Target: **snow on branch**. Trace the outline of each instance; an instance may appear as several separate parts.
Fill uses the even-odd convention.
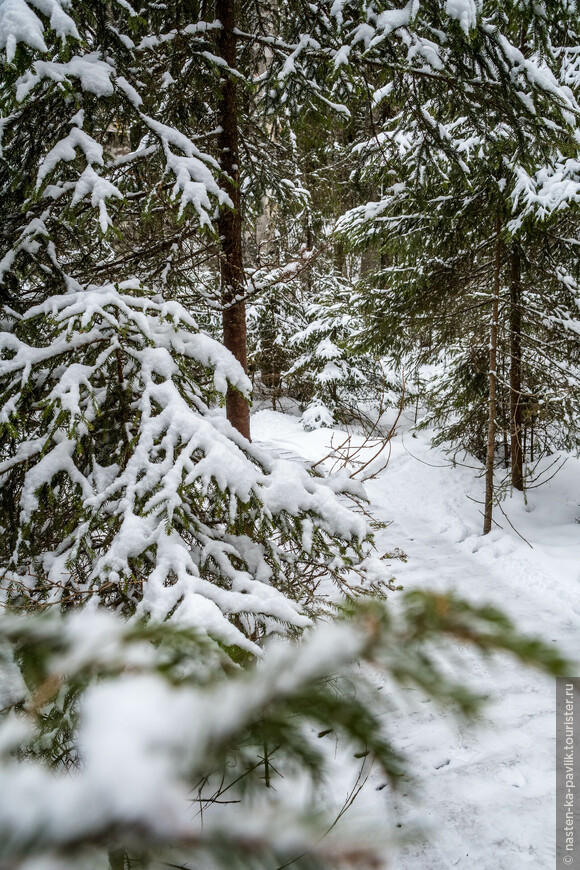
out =
[[[309,623],[304,607],[313,592],[310,583],[325,574],[337,581],[364,558],[365,522],[336,497],[352,489],[350,482],[322,478],[305,468],[271,458],[237,434],[214,405],[230,386],[248,395],[251,384],[238,363],[218,342],[199,332],[192,318],[177,302],[165,303],[147,296],[134,281],[120,285],[88,286],[32,307],[0,336],[0,350],[4,358],[0,383],[0,423],[6,434],[18,429],[27,432],[23,442],[6,440],[0,475],[8,488],[18,481],[17,527],[6,566],[14,600],[26,597],[46,604],[88,601],[92,596],[116,609],[196,627],[225,644],[259,653],[254,637],[275,624],[302,627]],[[300,551],[305,526],[313,542],[307,552]],[[24,577],[35,574],[38,580],[30,586]],[[47,523],[46,498],[51,506]]]

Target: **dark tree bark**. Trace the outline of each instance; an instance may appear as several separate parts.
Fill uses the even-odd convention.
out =
[[[508,429],[502,422],[509,418],[509,415],[506,411],[506,398],[505,391],[502,390],[501,414],[504,454],[504,466],[507,470],[510,466],[510,451],[508,433]],[[501,380],[502,384],[506,384],[506,373],[505,354],[502,359]],[[510,397],[508,393],[507,400],[508,404],[510,401]]]
[[[521,392],[522,353],[521,346],[522,313],[521,304],[521,264],[519,250],[514,247],[510,254],[510,427],[511,449],[511,479],[513,487],[523,492],[524,486],[522,441],[522,425],[523,417],[522,413]]]
[[[493,507],[494,489],[495,444],[497,422],[497,356],[501,261],[501,220],[498,215],[496,230],[494,275],[494,287],[492,301],[492,319],[490,333],[489,358],[488,426],[486,461],[486,472],[485,476],[486,484],[483,535],[491,532]]]
[[[242,255],[242,228],[241,199],[239,181],[239,144],[237,90],[236,79],[225,72],[220,80],[219,121],[221,130],[218,141],[220,165],[222,172],[221,187],[229,196],[234,208],[222,206],[219,213],[218,228],[220,239],[220,270],[223,313],[223,342],[247,372],[247,356],[245,286]],[[235,0],[216,0],[215,13],[222,26],[217,37],[218,54],[233,70],[236,66]],[[226,412],[228,420],[246,438],[250,439],[250,419],[248,402],[240,393],[229,387],[226,398]]]

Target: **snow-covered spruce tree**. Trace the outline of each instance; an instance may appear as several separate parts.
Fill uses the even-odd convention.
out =
[[[160,229],[159,247],[183,264],[182,237],[212,240],[212,220],[219,208],[232,205],[220,187],[217,163],[179,129],[179,117],[165,118],[163,99],[136,92],[146,74],[133,37],[147,38],[148,22],[123,3],[15,3],[0,4],[4,73],[1,89],[3,145],[0,182],[7,206],[2,224],[2,284],[4,299],[0,344],[2,584],[13,608],[59,603],[63,609],[94,599],[121,612],[173,618],[207,631],[220,642],[256,651],[255,640],[276,625],[305,626],[308,612],[321,603],[317,585],[329,575],[342,585],[364,556],[365,524],[336,499],[351,483],[321,479],[305,469],[269,459],[236,433],[215,406],[229,389],[248,397],[249,380],[227,350],[199,331],[189,313],[171,295],[148,228]],[[160,94],[169,71],[155,66]],[[142,111],[149,98],[153,115]]]
[[[505,153],[500,189],[489,178],[490,154],[482,160],[484,148],[461,157],[469,170],[467,183],[464,169],[455,169],[444,157],[433,173],[425,166],[420,183],[416,181],[413,168],[405,185],[396,185],[385,195],[374,219],[366,226],[359,212],[358,230],[382,233],[387,262],[379,284],[367,292],[367,314],[372,345],[407,361],[443,363],[428,395],[429,422],[439,425],[438,441],[448,440],[485,461],[489,416],[485,411],[489,394],[489,308],[498,282],[495,352],[497,373],[493,456],[511,466],[511,482],[518,489],[523,489],[523,449],[525,442],[534,459],[531,431],[535,429],[533,443],[543,442],[535,457],[546,451],[577,446],[577,380],[576,247],[573,243],[578,180],[576,160],[568,160],[559,166],[557,151],[553,166],[540,168],[532,180],[521,167],[511,165]],[[413,166],[412,156],[406,155],[406,166]]]
[[[484,307],[491,315],[488,337],[482,336],[477,325],[475,341],[468,341],[472,355],[479,345],[490,344],[487,366],[486,531],[490,531],[500,375],[498,367],[499,310],[521,311],[521,299],[514,300],[521,283],[512,268],[511,295],[506,309],[500,306],[507,244],[515,251],[522,243],[517,217],[522,178],[542,171],[573,146],[575,100],[569,88],[558,83],[558,65],[550,45],[553,27],[559,32],[560,19],[528,10],[523,18],[518,8],[484,8],[482,23],[459,4],[450,13],[448,47],[438,51],[434,63],[434,83],[420,85],[426,99],[419,109],[395,80],[375,91],[374,102],[392,109],[382,116],[381,129],[360,148],[370,174],[385,190],[380,200],[353,211],[344,224],[359,243],[381,241],[386,266],[380,286],[366,308],[387,345],[400,346],[399,334],[408,335],[416,342],[425,326],[431,332],[428,311],[434,307],[439,337],[461,335],[465,323],[470,333],[477,321],[474,315]],[[518,416],[522,393],[517,316],[508,317],[512,339],[509,352],[511,372],[507,416],[514,458],[521,440],[521,421]],[[406,322],[408,329],[402,332],[395,311],[409,320],[414,309],[425,317],[423,324]],[[438,81],[448,75],[451,66],[455,83],[443,93]],[[522,487],[521,462],[514,462],[514,485]],[[477,298],[466,296],[470,281]],[[386,336],[389,323],[395,334]],[[509,40],[519,38],[517,49]],[[519,31],[523,19],[528,27]],[[481,298],[482,287],[488,302]]]
[[[369,354],[357,353],[353,346],[357,331],[365,327],[356,302],[354,283],[335,271],[331,237],[313,251],[302,246],[300,259],[290,260],[291,250],[283,251],[284,265],[273,269],[264,267],[255,270],[249,278],[255,295],[249,307],[251,373],[257,397],[269,398],[274,409],[282,399],[303,412],[303,423],[308,430],[338,423],[357,423],[366,428],[374,424],[376,407],[390,402],[394,385],[387,382],[380,361]],[[295,241],[294,250],[301,247]]]
[[[291,393],[301,393],[305,406],[302,419],[306,428],[317,428],[338,423],[347,424],[355,422],[366,428],[373,425],[375,412],[382,399],[383,404],[393,398],[393,384],[387,382],[379,360],[368,353],[356,352],[357,340],[365,325],[361,316],[361,303],[353,283],[323,267],[314,267],[312,274],[313,299],[305,302],[303,318],[304,326],[292,336],[291,342],[297,357],[285,375]]]
[[[77,279],[94,281],[139,278],[145,286],[154,283],[170,298],[178,297],[201,312],[210,302],[223,318],[223,341],[245,367],[244,282],[241,254],[241,222],[261,199],[266,188],[280,200],[294,196],[284,164],[284,148],[276,145],[270,133],[274,121],[257,115],[268,82],[255,83],[256,72],[264,66],[265,48],[246,32],[244,41],[237,38],[231,21],[223,28],[215,16],[235,12],[232,4],[216,9],[193,1],[135,11],[127,3],[61,4],[56,0],[48,10],[20,0],[3,9],[3,39],[12,62],[7,70],[4,113],[9,116],[17,88],[16,111],[4,134],[12,153],[8,184],[15,207],[5,230],[12,248],[26,246],[18,216],[23,202],[31,203],[25,185],[38,179],[56,200],[42,220],[61,226],[71,199],[76,207],[74,232],[61,233],[58,257],[67,243],[66,272]],[[245,11],[244,28],[271,39],[270,28],[277,25],[266,4],[251,4]],[[112,226],[114,232],[103,238],[86,227],[91,202],[100,209],[101,227]],[[247,436],[247,400],[236,390],[229,391],[228,404],[246,419],[242,427]],[[209,262],[220,278],[217,294],[202,292]],[[67,166],[75,152],[88,160],[81,186],[76,186],[77,166]],[[63,186],[75,184],[63,195],[56,184],[47,184],[49,173],[59,160]],[[40,46],[48,47],[38,63],[29,53]],[[199,222],[209,229],[212,223],[216,232],[200,234]],[[65,143],[54,153],[45,145]],[[43,265],[54,272],[54,265],[47,256]],[[248,191],[241,214],[241,190]],[[49,161],[41,168],[40,159],[49,154]],[[236,156],[239,141],[244,153]],[[98,168],[105,160],[107,173]]]
[[[425,423],[439,427],[438,442],[449,441],[487,463],[489,475],[497,462],[511,466],[511,485],[523,489],[524,444],[535,458],[529,428],[535,429],[535,442],[542,438],[542,450],[535,449],[536,460],[542,452],[577,447],[578,371],[576,256],[572,228],[577,222],[572,213],[549,216],[550,205],[543,220],[538,220],[537,203],[518,204],[520,181],[518,175],[497,195],[485,181],[489,162],[466,157],[470,186],[446,164],[429,178],[427,169],[420,184],[394,185],[390,205],[385,195],[373,230],[382,227],[388,262],[377,285],[368,287],[365,301],[370,345],[406,365],[426,363],[437,365],[426,399],[429,410]],[[490,409],[490,370],[494,372],[493,435],[489,437]],[[490,363],[490,307],[496,327]],[[577,182],[568,177],[568,191],[576,197]],[[537,200],[550,200],[548,184]],[[522,212],[532,212],[523,220]]]
[[[296,330],[296,322],[300,320],[301,308],[293,282],[282,279],[274,278],[275,284],[263,292],[259,292],[256,299],[251,302],[248,309],[249,343],[249,364],[254,393],[254,401],[259,402],[267,401],[274,410],[283,408],[283,402],[290,396],[284,376],[295,355],[290,341]],[[300,401],[299,396],[292,394],[291,402]],[[255,280],[257,276],[255,271],[251,280]]]

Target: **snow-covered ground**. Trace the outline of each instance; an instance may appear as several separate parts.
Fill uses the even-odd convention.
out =
[[[457,721],[450,712],[440,712],[427,698],[410,689],[405,708],[393,713],[388,725],[399,747],[410,759],[420,783],[410,792],[393,795],[371,774],[363,805],[379,826],[398,824],[401,835],[411,838],[420,825],[427,837],[402,848],[392,866],[399,870],[442,870],[467,867],[482,870],[545,870],[555,862],[555,682],[504,657],[493,662],[474,660],[470,679],[477,689],[491,695],[480,723]],[[443,451],[431,448],[429,433],[412,433],[409,421],[402,420],[392,443],[389,467],[366,486],[373,516],[393,523],[376,537],[382,553],[398,547],[408,555],[407,563],[393,562],[391,571],[405,588],[424,587],[453,590],[472,601],[488,601],[504,609],[524,631],[559,645],[563,653],[578,661],[580,656],[580,461],[571,457],[561,471],[541,488],[530,490],[526,500],[516,492],[501,503],[507,518],[496,510],[497,527],[486,537],[481,537],[481,504],[484,483],[475,469],[451,465]],[[331,431],[305,432],[296,417],[262,409],[253,418],[253,438],[283,452],[317,460],[327,452]]]

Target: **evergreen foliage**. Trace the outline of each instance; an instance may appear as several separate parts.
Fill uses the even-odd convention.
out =
[[[362,521],[337,501],[334,493],[354,488],[348,481],[329,483],[298,467],[289,479],[287,466],[262,454],[234,432],[210,403],[231,384],[242,390],[250,389],[244,374],[222,347],[196,330],[195,324],[178,303],[165,303],[138,293],[138,288],[104,286],[52,297],[17,320],[4,338],[3,405],[5,409],[2,506],[4,562],[12,606],[60,602],[65,609],[96,595],[102,603],[128,614],[138,610],[160,618],[169,615],[208,631],[223,642],[257,649],[238,629],[245,614],[245,633],[257,640],[265,616],[298,626],[307,622],[295,602],[310,608],[320,578],[326,574],[343,583],[351,565],[361,563],[365,530]],[[18,523],[13,523],[16,504],[19,511]]]
[[[520,634],[502,613],[449,596],[416,591],[384,604],[385,564],[374,557],[364,509],[365,491],[352,477],[273,457],[249,440],[248,408],[253,387],[277,409],[290,397],[300,408],[306,428],[376,419],[405,389],[383,372],[401,366],[421,385],[426,364],[437,370],[429,385],[428,413],[438,441],[451,440],[487,463],[488,483],[499,460],[512,465],[512,485],[523,488],[522,454],[565,448],[577,450],[580,276],[576,203],[580,199],[575,4],[457,0],[300,2],[175,0],[135,7],[125,0],[0,0],[0,306],[0,602],[6,609],[0,624],[0,869],[175,867],[375,868],[381,843],[377,830],[324,839],[335,822],[324,807],[336,753],[363,778],[373,761],[393,787],[410,773],[384,726],[399,691],[411,685],[473,717],[484,699],[467,687],[464,645],[483,655],[504,651],[553,675],[569,668],[552,647]],[[490,525],[493,485],[485,494]]]
[[[212,92],[203,70],[220,68],[208,49],[216,25],[195,18],[205,12],[193,4],[171,10],[155,7],[147,20],[126,4],[53,4],[54,14],[45,21],[46,9],[19,1],[9,8],[3,5],[7,76],[2,87],[4,145],[1,183],[13,211],[4,223],[7,251],[2,261],[7,296],[3,323],[1,384],[2,562],[9,603],[13,608],[58,603],[65,609],[95,598],[123,613],[170,617],[205,630],[223,644],[257,651],[256,640],[276,626],[304,627],[308,614],[326,605],[328,590],[318,590],[323,578],[333,578],[347,594],[359,586],[362,574],[348,575],[363,562],[369,541],[363,521],[336,499],[340,493],[362,494],[350,481],[326,480],[304,468],[289,470],[240,439],[215,407],[228,389],[248,397],[249,383],[240,367],[217,342],[200,332],[191,315],[171,295],[189,299],[179,286],[187,254],[214,244],[216,213],[231,204],[223,188],[216,158],[199,150],[196,126]],[[186,105],[184,95],[200,83],[199,104]],[[184,63],[186,92],[171,80]],[[196,284],[194,264],[184,275],[187,285]]]
[[[410,98],[392,86],[376,92],[376,101],[387,101],[392,111],[382,119],[381,129],[359,145],[365,175],[383,188],[382,198],[352,210],[342,220],[341,229],[355,246],[380,245],[384,268],[361,296],[369,327],[363,345],[414,365],[424,362],[443,364],[443,375],[431,386],[429,423],[439,425],[438,441],[450,440],[486,462],[486,527],[489,531],[493,496],[493,469],[498,448],[504,443],[502,459],[512,463],[512,484],[523,489],[522,444],[525,425],[542,406],[544,449],[577,445],[573,383],[576,379],[572,334],[566,336],[568,366],[563,361],[549,311],[555,304],[574,332],[576,297],[571,282],[553,277],[575,271],[575,248],[553,243],[549,216],[577,201],[577,177],[575,119],[576,103],[553,42],[565,38],[566,9],[547,14],[489,4],[481,25],[486,32],[470,39],[477,22],[460,19],[461,28],[450,31],[449,60],[453,61],[458,40],[471,40],[455,70],[460,89],[441,93],[434,84],[419,111],[411,107]],[[550,271],[539,265],[547,255],[552,265]],[[545,434],[552,424],[552,440]],[[512,92],[508,83],[518,81]]]
[[[376,867],[377,852],[390,834],[367,826],[346,828],[340,836],[322,837],[334,821],[320,801],[336,762],[336,740],[340,740],[339,762],[364,778],[373,760],[393,787],[402,779],[408,789],[409,764],[396,752],[384,723],[401,688],[417,687],[442,704],[453,702],[462,713],[473,715],[484,699],[466,687],[463,655],[452,669],[439,663],[459,639],[484,655],[506,651],[555,675],[568,667],[552,646],[518,634],[508,619],[491,607],[475,607],[453,597],[413,591],[395,617],[375,602],[360,606],[341,620],[312,629],[297,645],[278,640],[267,647],[262,663],[242,670],[201,635],[164,624],[127,623],[109,613],[87,609],[65,617],[4,617],[0,622],[4,693],[0,727],[2,790],[0,794],[0,866],[30,870],[41,857],[55,868],[151,866],[260,868],[291,861],[302,868]],[[376,690],[377,675],[386,686],[381,693]]]
[[[292,335],[292,346],[297,355],[286,375],[292,393],[308,397],[308,402],[303,414],[304,425],[308,428],[356,422],[368,425],[383,394],[394,385],[385,382],[385,376],[379,360],[368,353],[356,353],[356,343],[364,329],[364,323],[360,313],[362,299],[351,282],[327,269],[315,268],[311,277],[316,289],[315,300],[306,304],[304,313],[305,327]]]

